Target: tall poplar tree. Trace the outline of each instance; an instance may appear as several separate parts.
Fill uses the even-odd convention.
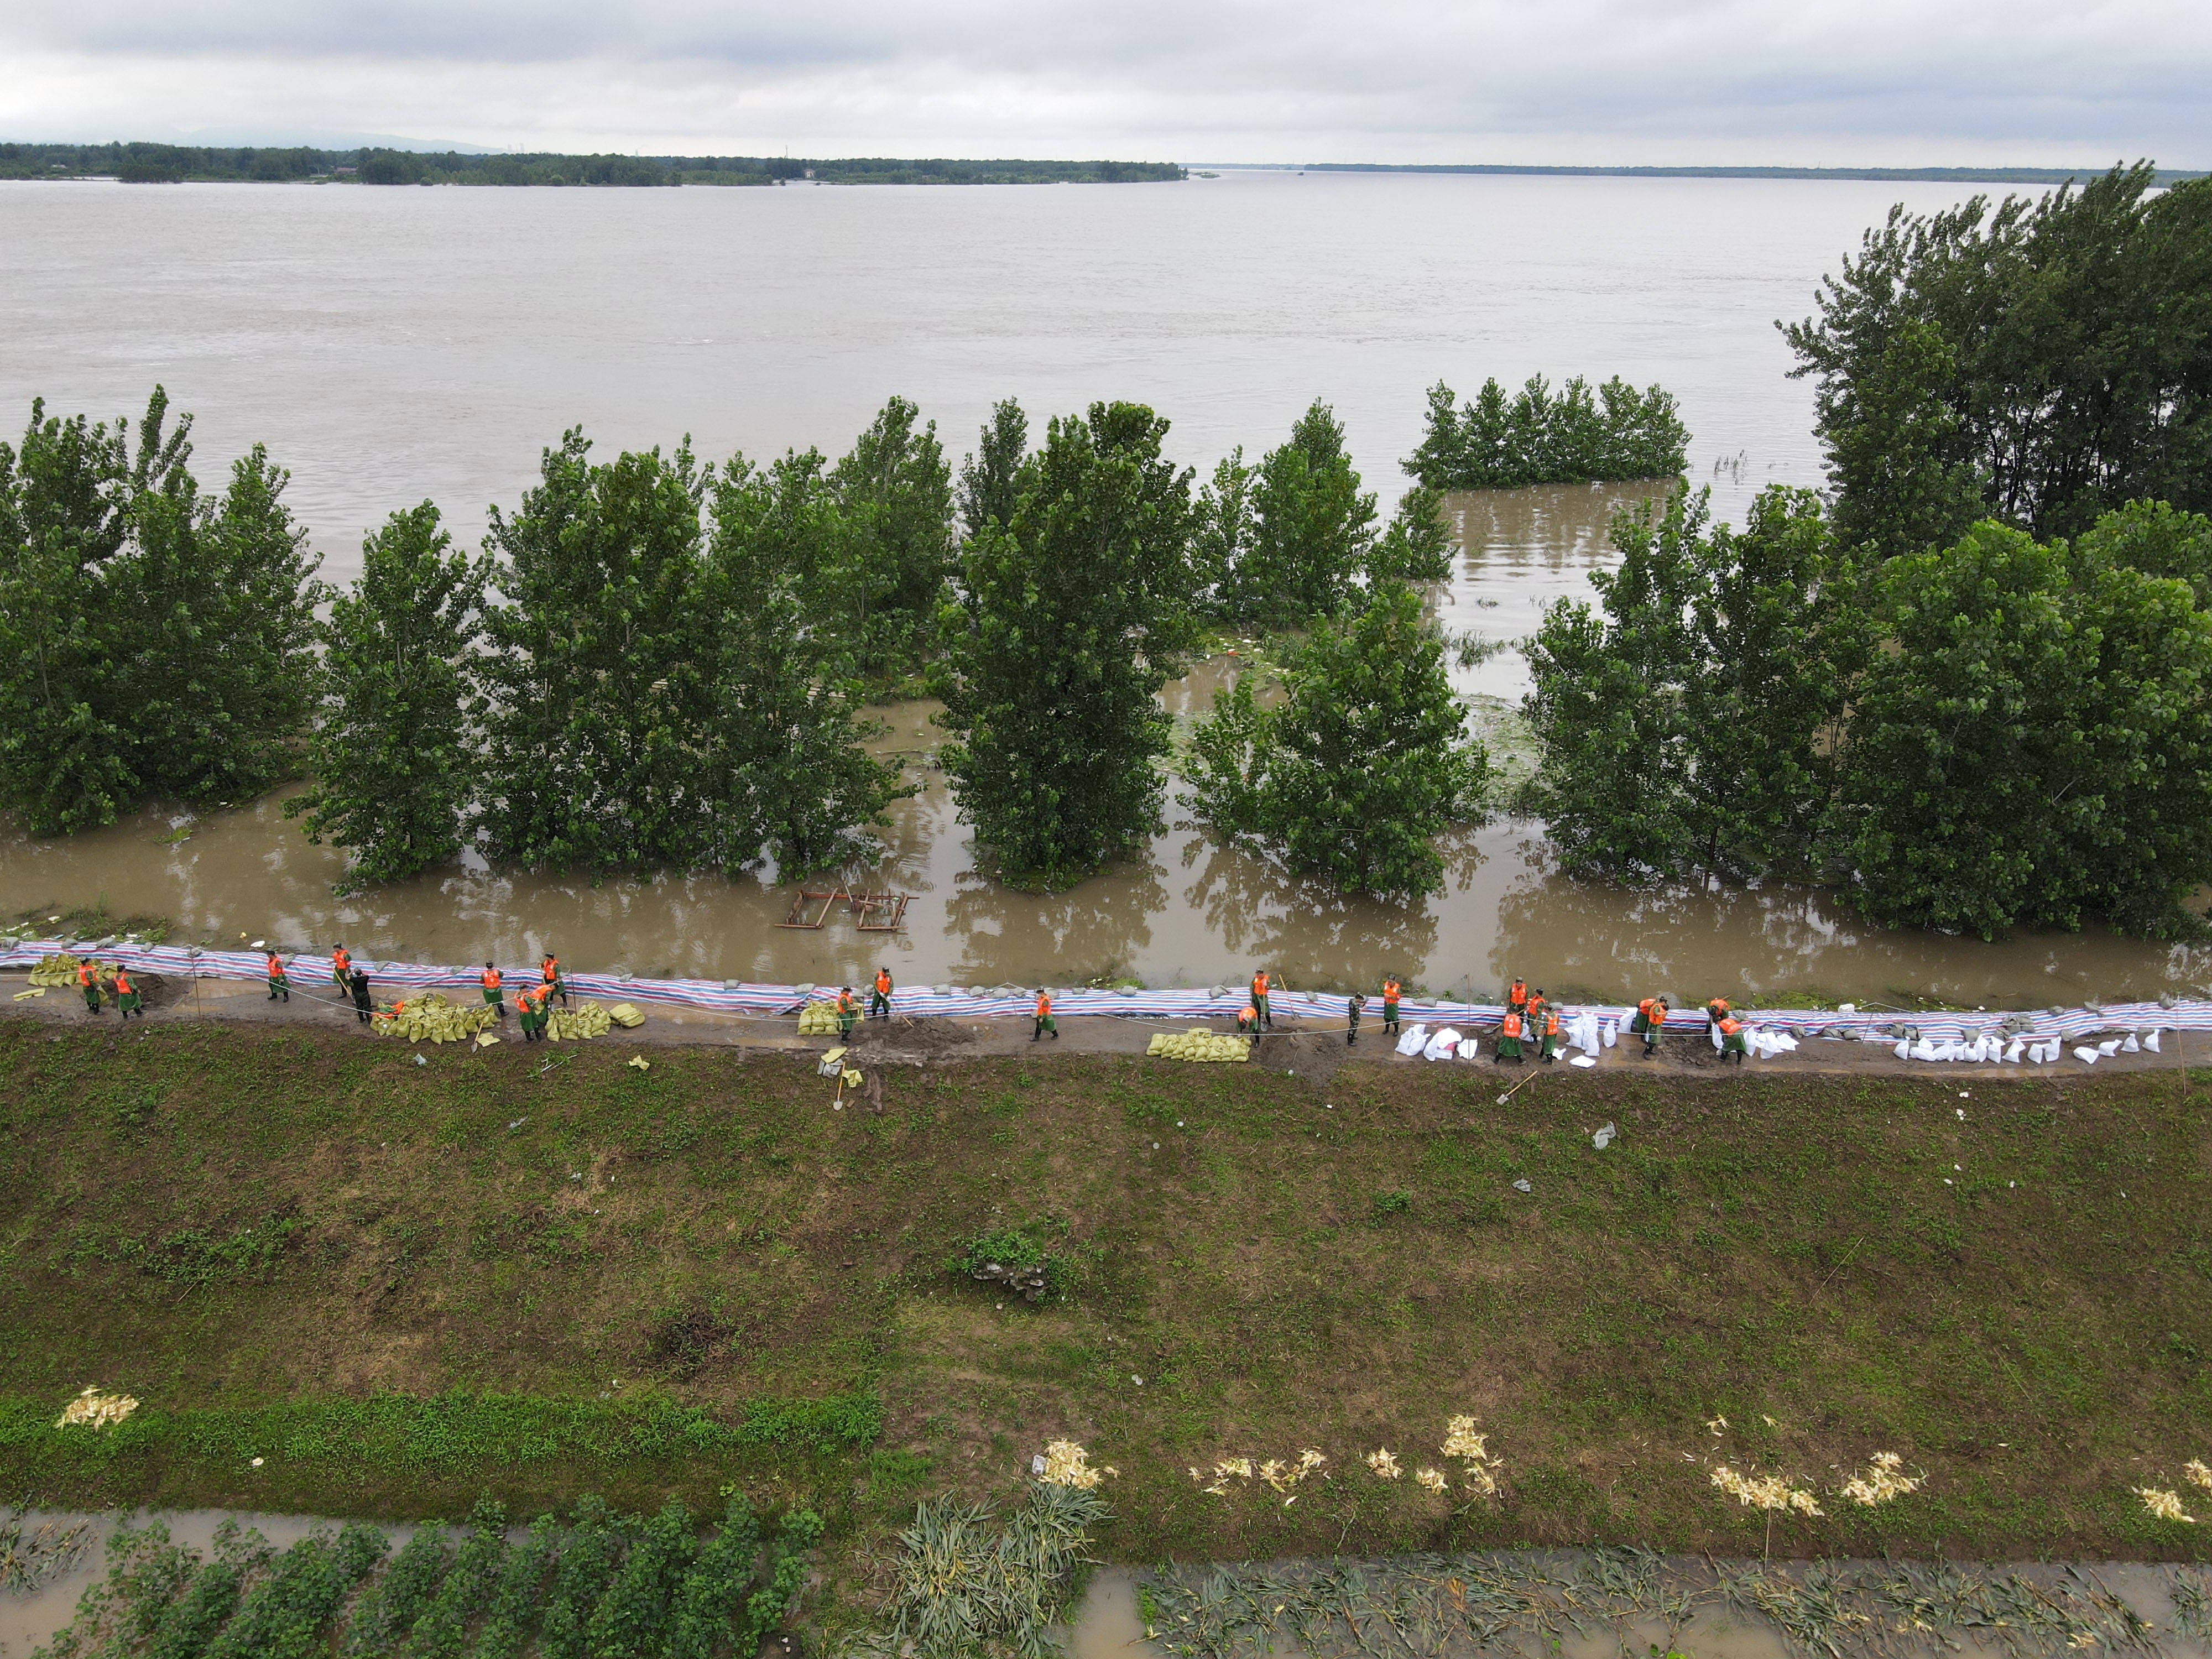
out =
[[[1188,555],[1191,476],[1161,456],[1168,422],[1141,404],[1102,403],[1049,424],[1043,447],[1005,476],[1000,422],[986,430],[985,449],[998,458],[967,495],[979,507],[965,547],[959,591],[943,622],[946,651],[933,678],[946,704],[944,723],[957,735],[942,757],[961,811],[1010,879],[1057,884],[1087,872],[1149,835],[1159,822],[1170,725],[1156,696],[1196,639]]]
[[[343,889],[404,878],[456,854],[476,787],[468,708],[477,691],[475,653],[489,565],[453,550],[434,504],[398,511],[364,542],[362,574],[333,604],[319,630],[324,650],[318,676],[319,714],[307,747],[311,787],[284,804],[288,816],[304,815],[308,839],[351,849],[355,858]]]

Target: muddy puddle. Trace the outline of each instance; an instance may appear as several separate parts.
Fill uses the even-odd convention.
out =
[[[42,841],[0,826],[0,917],[104,901],[112,915],[166,915],[181,939],[230,943],[266,937],[289,949],[344,943],[358,956],[432,962],[526,961],[550,947],[576,968],[784,982],[860,983],[882,962],[904,983],[1073,982],[1126,975],[1159,987],[1232,981],[1264,963],[1292,988],[1371,987],[1388,971],[1435,994],[1498,987],[1517,974],[1558,998],[1619,1000],[1662,991],[1699,1000],[1719,990],[1741,1002],[1800,993],[1881,1005],[1922,995],[1969,1006],[2027,1006],[2203,990],[2212,984],[2212,952],[2099,935],[2024,935],[1994,944],[1871,927],[1826,893],[1777,884],[1750,890],[1685,884],[1642,890],[1565,879],[1553,866],[1540,825],[1502,817],[1451,839],[1446,891],[1411,904],[1352,897],[1205,839],[1177,809],[1140,856],[1061,894],[1013,892],[981,875],[939,770],[931,703],[888,707],[876,746],[907,755],[921,792],[894,809],[880,866],[844,872],[847,881],[913,894],[899,937],[863,935],[836,915],[819,932],[779,929],[792,902],[773,873],[600,882],[460,866],[343,901],[330,894],[343,858],[307,843],[280,809],[289,787],[239,809],[198,817],[148,811],[88,836]],[[1454,673],[1497,748],[1510,749],[1527,665],[1510,643],[1528,635],[1554,598],[1588,592],[1589,574],[1607,561],[1609,514],[1650,487],[1592,485],[1451,497],[1462,554],[1436,607],[1448,630],[1502,647]],[[1220,655],[1167,690],[1168,709],[1187,724],[1248,659]]]

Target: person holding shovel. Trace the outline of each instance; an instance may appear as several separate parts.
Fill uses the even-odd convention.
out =
[[[859,1016],[858,1007],[849,986],[841,988],[836,1006],[841,1039],[849,1041]]]
[[[333,946],[331,959],[331,981],[342,998],[349,994],[351,960],[349,954],[343,944]]]

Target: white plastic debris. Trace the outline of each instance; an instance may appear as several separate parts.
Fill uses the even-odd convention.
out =
[[[1459,1059],[1473,1060],[1480,1057],[1480,1043],[1475,1038],[1466,1038],[1457,1045],[1457,1054]]]
[[[1533,1189],[1531,1183],[1526,1177],[1517,1179],[1511,1184],[1516,1190],[1524,1194],[1531,1193]]]
[[[1837,1012],[1839,1015],[1849,1016],[1855,1015],[1857,1012],[1856,1003],[1845,1002],[1838,1006]]]
[[[1594,1067],[1597,1063],[1596,1060],[1591,1055],[1586,1054],[1572,1057],[1569,1063],[1572,1066],[1579,1067]]]
[[[1615,1123],[1610,1121],[1592,1136],[1593,1145],[1595,1149],[1602,1151],[1607,1147],[1616,1137],[1618,1132]]]

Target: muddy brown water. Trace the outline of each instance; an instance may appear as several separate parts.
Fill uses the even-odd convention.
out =
[[[860,934],[841,915],[817,932],[779,929],[792,899],[772,873],[591,881],[462,865],[345,900],[331,896],[343,855],[307,842],[280,807],[289,785],[239,809],[199,816],[151,810],[76,838],[40,839],[0,827],[0,915],[20,916],[102,900],[113,915],[166,915],[182,938],[231,944],[264,937],[290,949],[347,945],[358,957],[446,963],[532,960],[550,947],[574,968],[779,982],[860,983],[882,962],[902,983],[1069,983],[1125,975],[1154,986],[1234,982],[1263,963],[1294,988],[1371,987],[1388,971],[1439,994],[1498,987],[1517,974],[1558,998],[1620,1000],[1662,991],[1700,1000],[1718,990],[1741,1002],[1798,992],[1876,1004],[1920,994],[1969,1006],[2022,1006],[2203,990],[2212,979],[2212,952],[2100,934],[2021,935],[1994,944],[1866,924],[1830,893],[1778,884],[1751,889],[1679,884],[1645,890],[1567,879],[1553,867],[1540,824],[1503,817],[1449,838],[1446,891],[1412,903],[1352,897],[1206,839],[1177,809],[1141,855],[1063,892],[1042,896],[1010,890],[982,875],[934,757],[936,705],[920,701],[886,708],[878,748],[907,755],[921,792],[893,809],[880,866],[845,872],[848,879],[915,895],[896,939]],[[1650,485],[1534,489],[1451,498],[1462,550],[1435,609],[1452,633],[1508,643],[1526,636],[1553,599],[1588,592],[1589,574],[1610,558],[1606,531],[1613,509],[1650,493]],[[1508,647],[1454,675],[1501,751],[1512,746],[1511,710],[1528,684],[1525,659]],[[1212,657],[1166,690],[1166,708],[1186,727],[1249,659]]]

